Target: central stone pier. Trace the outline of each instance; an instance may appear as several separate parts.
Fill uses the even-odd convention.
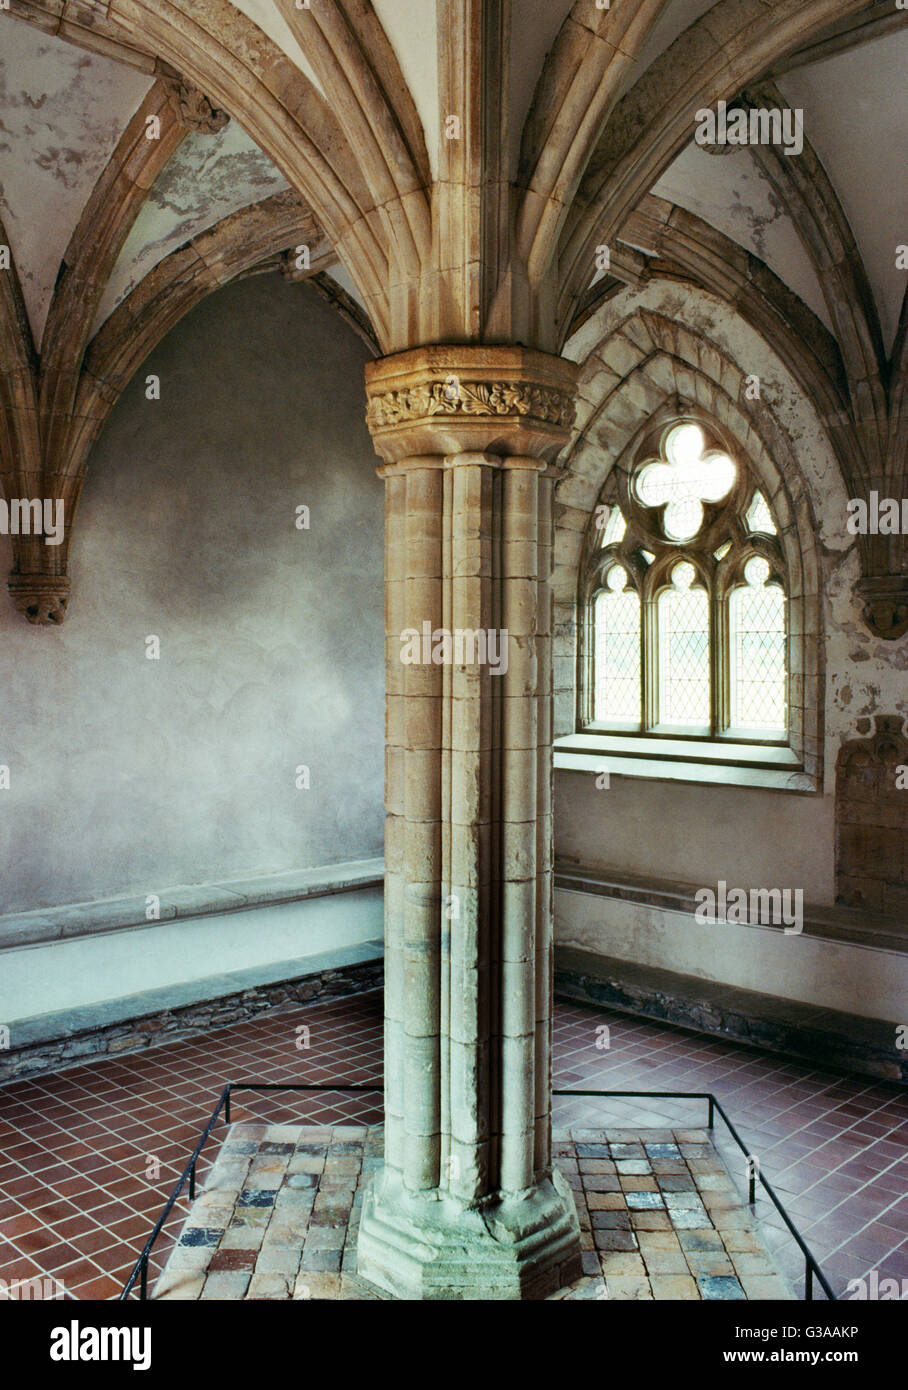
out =
[[[358,1245],[359,1274],[399,1298],[544,1298],[580,1273],[579,1225],[569,1190],[551,1162],[552,854],[552,496],[556,457],[567,441],[574,412],[576,366],[566,360],[520,347],[432,346],[379,360],[366,366],[369,423],[386,487],[386,753],[385,1160],[364,1201]]]

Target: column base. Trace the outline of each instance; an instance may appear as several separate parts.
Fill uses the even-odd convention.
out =
[[[449,1198],[407,1192],[397,1174],[387,1168],[377,1175],[365,1197],[357,1247],[357,1275],[402,1300],[542,1300],[581,1275],[580,1232],[573,1197],[563,1177],[557,1172],[528,1193],[481,1209],[466,1208]]]

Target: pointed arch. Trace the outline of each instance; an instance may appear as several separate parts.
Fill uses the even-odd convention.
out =
[[[0,245],[9,253],[9,269],[0,272],[0,474],[7,497],[15,495],[30,496],[36,491],[36,483],[41,473],[41,453],[38,426],[38,407],[36,377],[37,360],[12,246],[0,220]]]
[[[786,564],[789,600],[793,612],[791,662],[792,747],[815,784],[822,774],[823,681],[824,659],[820,633],[820,591],[816,520],[793,440],[766,401],[745,399],[742,371],[717,341],[657,311],[638,307],[619,317],[590,351],[582,367],[579,425],[556,490],[556,520],[553,581],[561,669],[572,673],[569,685],[556,692],[557,733],[574,733],[577,683],[585,677],[577,644],[580,579],[588,547],[591,517],[605,483],[615,468],[627,470],[659,411],[694,409],[714,419],[735,442],[771,503],[778,523],[778,541]]]
[[[332,107],[352,149],[356,150],[375,206],[384,210],[389,226],[389,250],[405,272],[416,275],[432,251],[427,186],[430,180],[429,163],[422,127],[395,54],[369,0],[326,0],[306,9],[297,9],[292,0],[280,0],[279,7],[305,52],[325,91],[331,93]]]
[[[795,0],[756,8],[747,0],[720,0],[659,56],[615,107],[587,167],[558,242],[560,282],[556,315],[560,344],[591,274],[597,244],[610,244],[629,213],[692,137],[696,112],[732,96],[779,60],[782,55],[802,45],[833,21],[866,8],[871,0]]]
[[[587,164],[620,91],[656,21],[664,9],[664,0],[625,0],[613,9],[597,7],[594,0],[576,0],[543,67],[523,132],[517,182],[523,193],[517,219],[517,251],[526,264],[531,286],[538,284],[546,273],[559,232]]]
[[[890,362],[888,383],[890,406],[889,433],[887,444],[885,476],[892,487],[895,495],[904,495],[908,488],[908,290],[906,290],[902,303],[899,322]]]
[[[648,253],[635,267],[634,284],[662,278],[697,285],[731,305],[774,349],[821,412],[843,476],[853,491],[866,476],[863,450],[852,419],[847,373],[838,342],[814,313],[764,262],[694,214],[654,195],[648,195],[626,221],[620,235],[637,248],[646,248]],[[585,305],[582,323],[594,312],[598,298],[594,293]],[[609,281],[599,281],[600,297],[616,292]],[[612,260],[613,268],[622,274],[622,254]],[[623,240],[618,242],[618,253],[629,253]]]
[[[380,339],[388,333],[387,288],[389,261],[388,213],[377,204],[364,169],[335,113],[310,80],[263,31],[227,0],[211,0],[203,8],[184,0],[110,0],[108,15],[132,42],[182,73],[219,106],[234,116],[263,152],[267,154],[313,210],[366,301]]]
[[[775,146],[753,145],[750,151],[786,206],[798,234],[816,270],[834,326],[848,378],[851,410],[867,476],[876,471],[885,452],[888,425],[885,382],[886,356],[877,308],[859,249],[840,200],[815,150],[805,135],[802,154],[796,159],[786,158]],[[742,94],[743,104],[749,107],[784,107],[787,103],[772,82],[748,87]]]
[[[82,357],[103,292],[118,255],[154,181],[189,131],[180,123],[165,86],[156,82],[134,115],[92,191],[63,258],[44,328],[40,365],[40,405],[45,473],[55,475],[66,467],[60,455],[69,432],[70,416],[78,385]],[[158,139],[146,138],[150,118],[158,122]]]
[[[161,260],[108,317],[86,351],[66,444],[65,479],[72,514],[84,477],[88,454],[118,398],[143,361],[177,322],[206,296],[255,267],[265,259],[303,240],[315,240],[311,211],[291,192],[284,192],[237,211]],[[314,275],[337,260],[330,250],[313,259],[311,270]]]

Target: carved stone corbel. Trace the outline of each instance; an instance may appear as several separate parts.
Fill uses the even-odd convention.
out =
[[[214,134],[224,129],[230,120],[229,112],[214,107],[213,103],[197,88],[179,76],[163,76],[159,79],[167,92],[169,102],[181,124],[190,130]]]
[[[13,565],[8,578],[8,587],[15,609],[33,625],[60,626],[66,616],[71,588],[71,582],[68,572],[69,536],[68,531],[69,515],[67,515],[67,535],[58,543],[47,544],[47,537],[39,531],[11,535]]]
[[[883,575],[861,579],[857,584],[856,588],[861,600],[863,621],[875,636],[888,641],[896,641],[908,632],[908,575]]]
[[[32,625],[60,625],[65,618],[71,586],[70,578],[66,575],[26,573],[18,573],[14,570],[9,576],[8,587],[14,606]]]

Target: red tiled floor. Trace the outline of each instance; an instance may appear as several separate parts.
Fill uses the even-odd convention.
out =
[[[902,1088],[839,1074],[718,1040],[578,1005],[561,1004],[556,1011],[555,1036],[556,1075],[573,1074],[569,1084],[615,1089],[709,1090],[718,1096],[821,1263],[837,1293],[875,1266],[884,1276],[902,1277],[899,1231],[889,1226],[899,1212],[906,1189],[904,1165],[908,1151],[908,1096]],[[764,1197],[757,1205],[781,1264],[800,1291],[803,1287],[803,1262],[777,1214]],[[690,1118],[693,1102],[643,1101],[610,1102],[610,1115],[631,1117],[642,1106],[661,1124]],[[743,1183],[744,1156],[730,1144],[720,1144],[734,1176]],[[595,1031],[604,1020],[610,1026],[609,1051],[597,1055]],[[561,1101],[574,1117],[581,1102]]]
[[[121,1058],[108,1059],[0,1087],[0,1280],[54,1273],[72,1299],[114,1298],[185,1163],[226,1081],[371,1083],[381,1079],[381,995],[375,992],[316,1006],[288,1006],[258,1018]],[[556,1085],[573,1088],[713,1091],[718,1096],[817,1255],[837,1292],[875,1267],[881,1278],[908,1276],[908,1198],[904,1176],[908,1144],[908,1095],[898,1087],[840,1075],[724,1041],[574,1003],[558,1003],[555,1024]],[[332,1092],[307,1098],[281,1093],[234,1095],[231,1118],[320,1123],[380,1120],[380,1099]],[[603,1101],[556,1098],[556,1123],[681,1125],[705,1123],[704,1103],[652,1098]],[[758,1205],[768,1241],[794,1284],[802,1288],[803,1264],[775,1209],[763,1198]],[[188,1210],[185,1190],[155,1247],[150,1278],[158,1273]],[[722,1126],[715,1132],[734,1176],[743,1185],[743,1154],[722,1140]],[[200,1180],[216,1155],[221,1129],[216,1129],[199,1165]],[[296,1027],[302,1021],[309,1026],[309,1047],[298,1051]],[[602,1024],[608,1026],[608,1050],[602,1050]]]

